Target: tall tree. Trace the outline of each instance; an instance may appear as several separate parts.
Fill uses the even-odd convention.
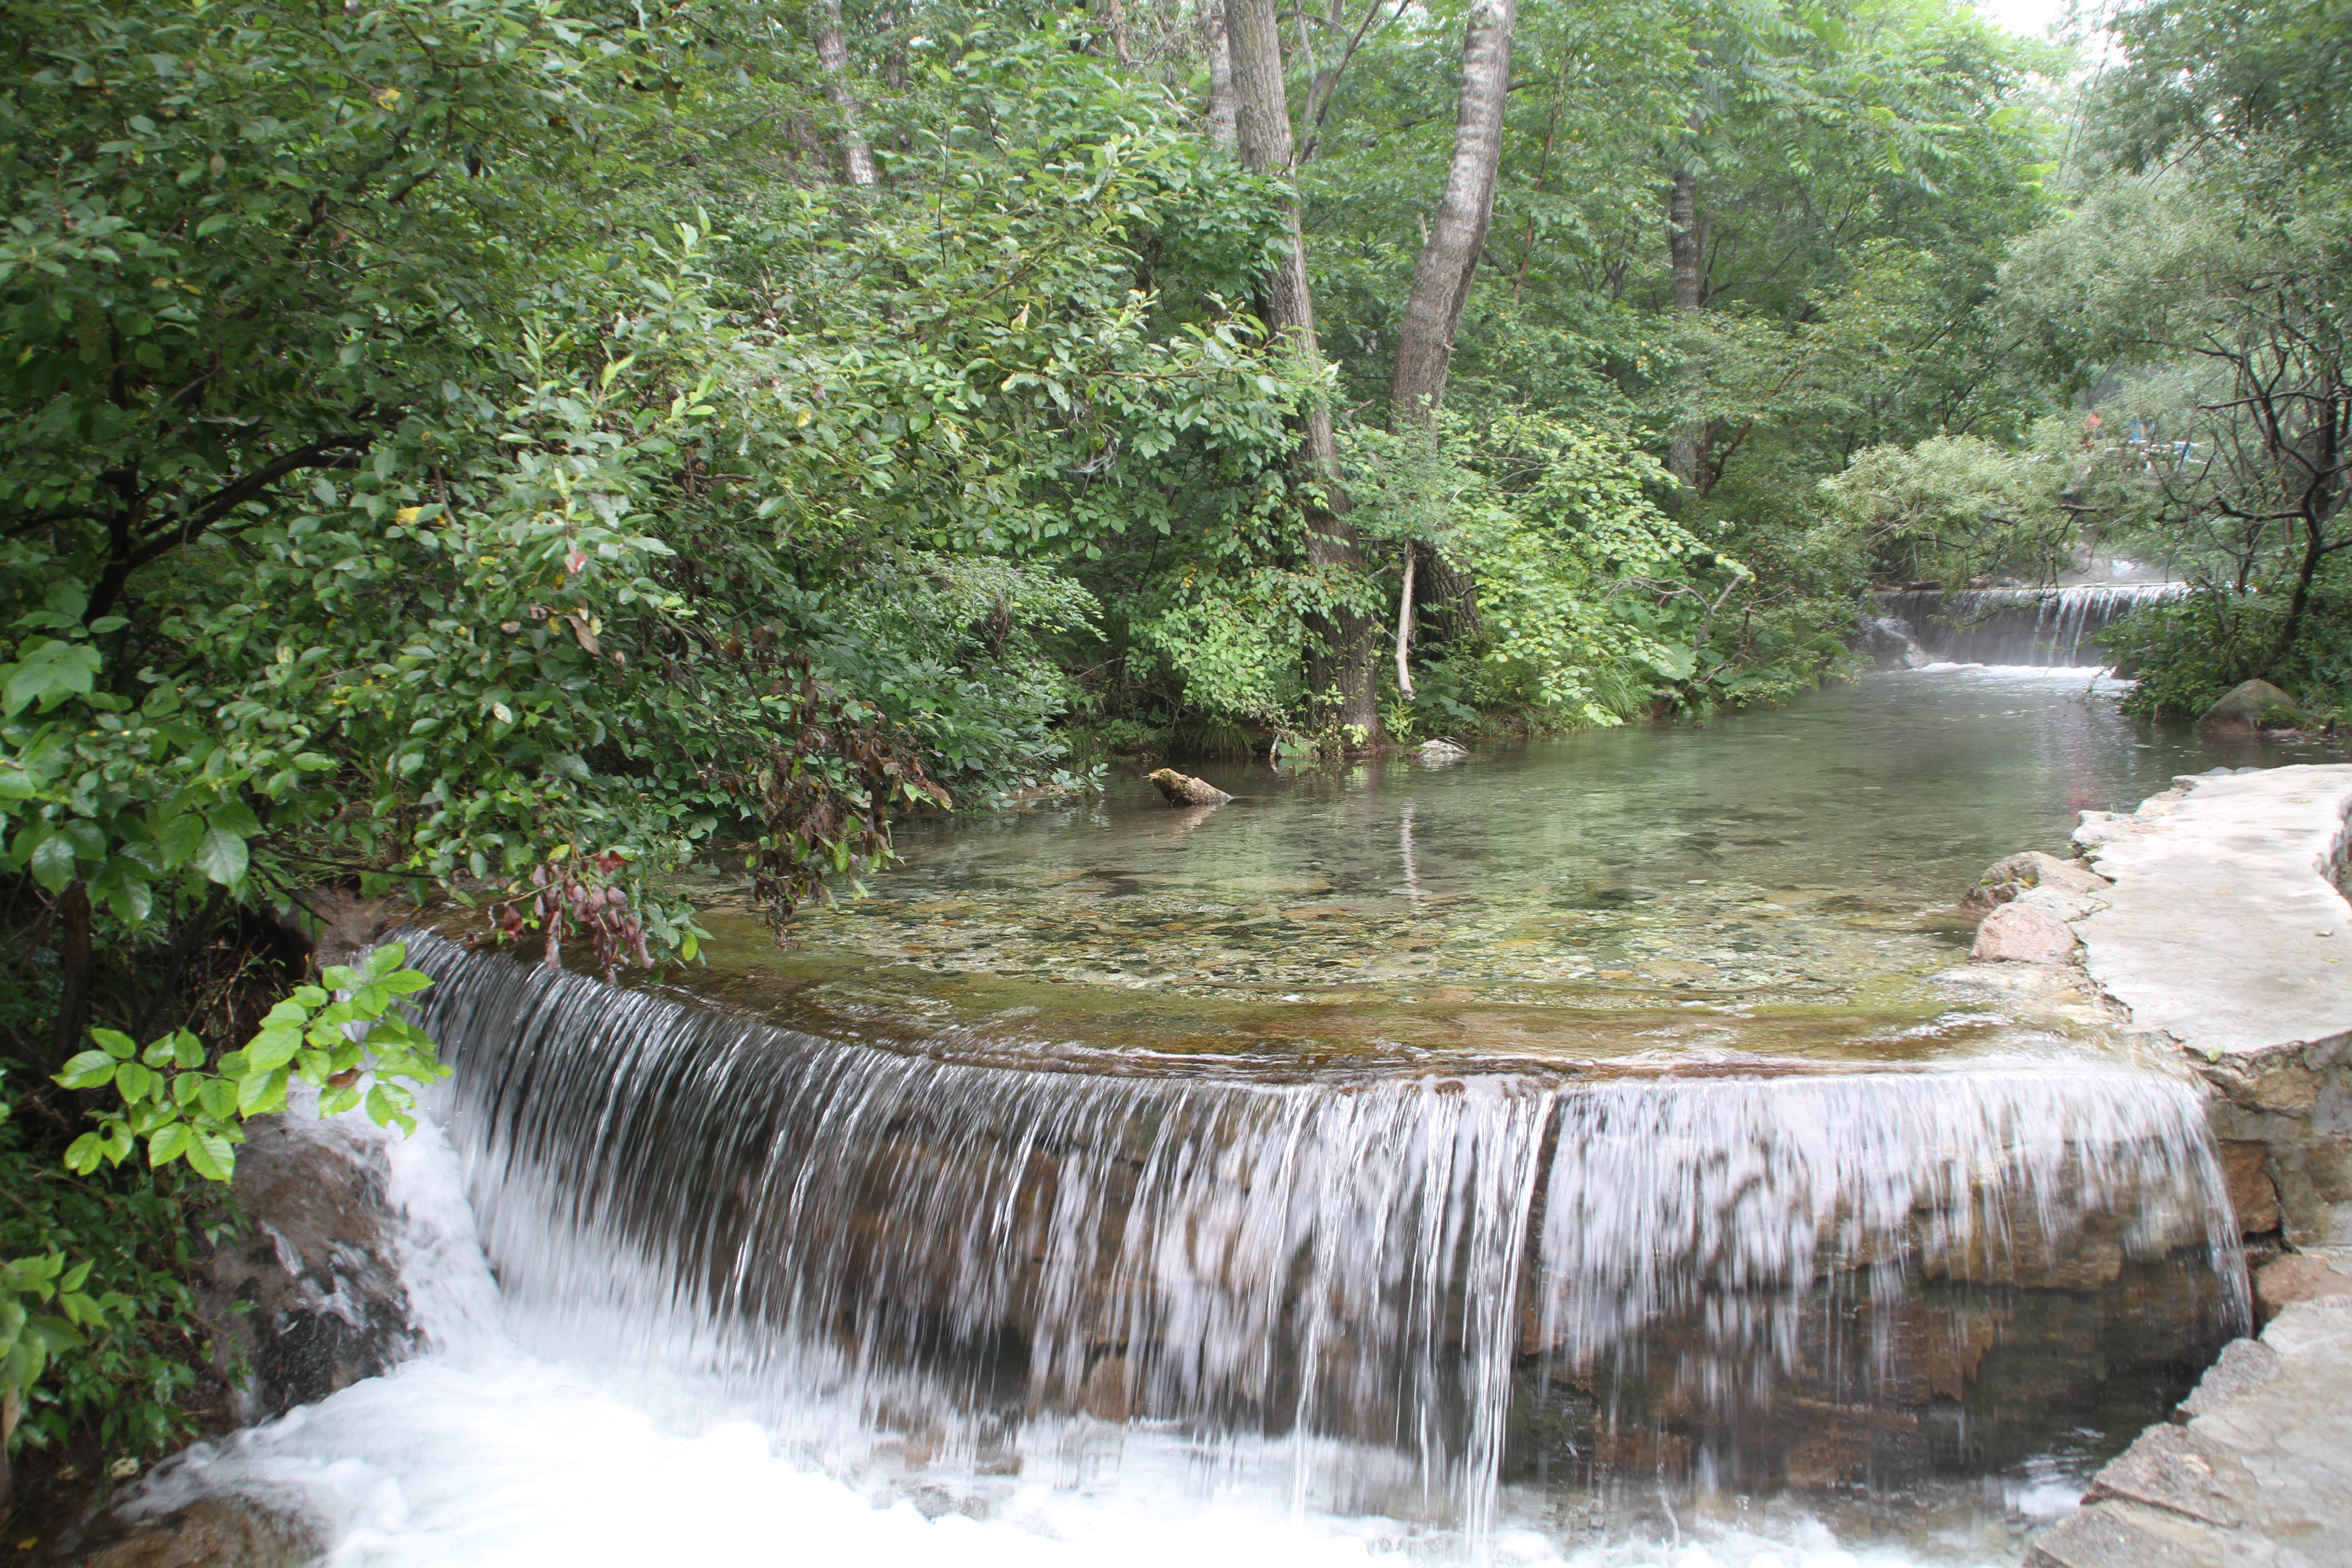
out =
[[[1492,217],[1516,19],[1516,0],[1473,0],[1466,23],[1454,153],[1439,209],[1422,249],[1399,333],[1391,398],[1391,427],[1400,431],[1428,426],[1443,396],[1457,329],[1485,246]]]
[[[1237,150],[1245,167],[1291,182],[1295,175],[1294,146],[1276,20],[1271,0],[1229,0],[1225,13],[1237,106]],[[1337,577],[1352,577],[1362,568],[1360,542],[1349,519],[1350,505],[1342,480],[1328,404],[1317,399],[1299,413],[1297,465],[1307,492],[1307,552],[1309,563]],[[1374,663],[1375,620],[1359,609],[1339,604],[1325,618],[1325,650],[1312,664],[1309,677],[1318,696],[1338,688],[1337,719],[1374,741],[1381,733]],[[1322,369],[1295,186],[1284,205],[1288,244],[1267,285],[1266,311],[1269,324],[1310,372]]]
[[[1210,93],[1207,128],[1213,141],[1232,148],[1237,140],[1237,109],[1231,52],[1227,36],[1223,0],[1206,0],[1200,12],[1200,24],[1209,68]]]
[[[816,43],[820,65],[826,77],[825,92],[838,117],[845,174],[851,185],[868,188],[877,183],[877,169],[871,148],[861,128],[858,103],[846,80],[846,47],[840,0],[823,0]]]
[[[1398,434],[1429,431],[1444,393],[1458,327],[1485,249],[1491,221],[1502,147],[1517,12],[1516,0],[1474,0],[1466,20],[1454,152],[1439,208],[1423,246],[1400,328],[1391,390],[1390,426]],[[1413,697],[1407,654],[1414,633],[1415,591],[1426,556],[1428,596],[1453,606],[1458,626],[1475,623],[1475,595],[1473,579],[1433,551],[1410,541],[1405,546],[1395,637],[1395,658],[1402,694]]]

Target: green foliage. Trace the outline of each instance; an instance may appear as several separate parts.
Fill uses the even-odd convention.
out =
[[[405,966],[405,944],[394,942],[372,949],[359,967],[328,966],[319,985],[301,985],[270,1010],[254,1038],[207,1070],[205,1046],[184,1027],[157,1039],[142,1050],[119,1030],[93,1030],[96,1048],[79,1053],[55,1077],[68,1090],[115,1089],[125,1109],[100,1114],[100,1128],[78,1138],[65,1154],[68,1168],[87,1175],[100,1164],[118,1165],[143,1142],[151,1166],[160,1169],[184,1156],[198,1175],[221,1183],[231,1178],[243,1121],[285,1110],[289,1083],[297,1079],[318,1090],[318,1115],[331,1117],[362,1103],[376,1123],[413,1131],[414,1089],[446,1076],[432,1041],[395,1010],[397,999],[428,988],[431,978]],[[377,1080],[362,1093],[362,1071],[372,1071]]]
[[[103,1449],[134,1456],[164,1447],[194,1427],[185,1404],[205,1350],[186,1278],[189,1214],[171,1178],[78,1180],[65,1173],[48,1151],[26,1142],[7,1114],[16,1103],[0,1085],[0,1189],[12,1199],[0,1212],[0,1398],[20,1416],[9,1447],[59,1446],[78,1428],[87,1429]]]
[[[2009,450],[1975,436],[1931,437],[1908,448],[1887,444],[1858,453],[1844,471],[1821,482],[1820,489],[1831,519],[1853,535],[1859,553],[1880,580],[1934,580],[1958,587],[2005,576],[2048,583],[2066,567],[2074,524],[2057,503],[2064,471],[2039,454]]]

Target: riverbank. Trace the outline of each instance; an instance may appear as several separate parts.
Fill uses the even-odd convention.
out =
[[[2085,812],[2074,838],[2111,887],[2068,897],[2081,968],[2133,1029],[2183,1052],[2213,1089],[2208,1114],[2227,1165],[2242,1232],[2301,1255],[2320,1300],[2260,1303],[2276,1313],[2259,1338],[2234,1342],[2170,1422],[2153,1426],[2095,1479],[2082,1510],[2039,1538],[2027,1559],[2031,1568],[2352,1563],[2352,1308],[2332,1286],[2326,1264],[2352,1255],[2352,907],[2342,891],[2352,765],[2298,766],[2184,777],[2130,813]]]

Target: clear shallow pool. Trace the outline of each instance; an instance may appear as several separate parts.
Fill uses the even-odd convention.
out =
[[[1202,764],[1200,773],[1238,798],[1221,808],[1171,810],[1140,777],[1117,780],[1101,798],[970,823],[910,825],[901,835],[905,863],[875,880],[872,898],[801,914],[793,952],[777,954],[748,902],[720,882],[702,884],[719,945],[709,971],[679,977],[691,991],[825,1030],[1128,1067],[1181,1058],[1272,1068],[1465,1058],[1590,1062],[1920,1059],[2028,1044],[1982,1006],[1930,979],[1965,957],[1971,927],[1951,906],[1990,860],[2028,847],[2063,852],[2079,810],[2132,805],[2185,771],[2294,759],[2273,747],[2221,746],[2125,717],[2095,671],[1945,668],[1880,675],[1701,727],[1638,725],[1486,752],[1445,766],[1393,754],[1335,771]]]

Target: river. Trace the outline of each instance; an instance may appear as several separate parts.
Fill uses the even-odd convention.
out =
[[[698,885],[719,942],[711,967],[617,991],[420,936],[428,1022],[458,1070],[425,1131],[384,1149],[426,1354],[272,1425],[192,1452],[152,1483],[157,1502],[213,1488],[258,1492],[321,1520],[339,1563],[1433,1562],[1724,1565],[2015,1562],[2027,1531],[2070,1508],[2090,1469],[2180,1394],[2244,1314],[2235,1240],[2194,1090],[2096,1016],[2010,1005],[2002,990],[1952,978],[1969,938],[1951,901],[2000,854],[2063,846],[2076,810],[2129,805],[2183,772],[2299,759],[2278,749],[2224,751],[2123,718],[2089,672],[1942,668],[1884,675],[1710,724],[1591,732],[1433,766],[1394,756],[1337,773],[1204,768],[1234,802],[1179,813],[1131,781],[1090,800],[910,832],[870,899],[804,914],[779,953],[725,878]]]

